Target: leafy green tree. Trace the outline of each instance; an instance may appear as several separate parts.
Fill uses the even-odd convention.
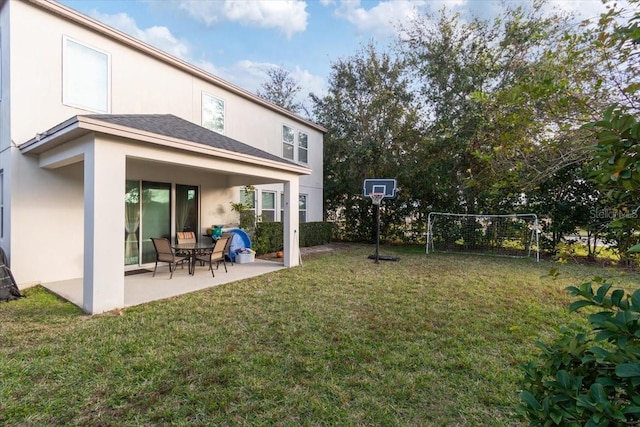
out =
[[[640,227],[640,123],[630,114],[625,113],[614,105],[605,111],[604,116],[601,120],[592,124],[597,143],[593,160],[594,167],[593,178],[606,195],[610,203],[611,209],[615,212],[609,225],[610,230],[614,233],[615,241],[624,262],[630,262],[628,251],[632,246],[638,244]]]
[[[611,100],[626,99],[626,106],[634,106],[631,91],[637,89],[633,50],[634,44],[614,42],[615,37],[637,35],[637,19],[626,28],[617,24],[620,15],[614,6],[596,25],[588,21],[576,26],[573,16],[549,15],[547,0],[538,0],[529,7],[506,7],[495,21],[464,20],[443,10],[439,16],[422,15],[404,29],[397,56],[378,52],[371,44],[355,55],[333,63],[328,94],[323,98],[313,97],[315,120],[329,129],[325,139],[325,194],[328,216],[343,220],[348,238],[366,238],[373,222],[370,201],[360,198],[362,180],[374,177],[397,178],[401,192],[397,200],[384,203],[382,233],[388,237],[402,236],[406,217],[420,224],[431,210],[477,213],[505,213],[528,209],[527,203],[534,201],[556,215],[555,241],[577,225],[596,231],[585,218],[571,221],[581,202],[602,203],[602,197],[577,176],[572,170],[579,169],[592,157],[593,137],[582,125],[596,120]],[[573,198],[570,209],[565,209],[566,197]],[[581,186],[585,187],[581,197],[576,196]],[[588,212],[592,204],[579,211]]]
[[[613,96],[608,104],[617,104],[627,113],[637,115],[640,111],[640,0],[628,0],[628,7],[624,7],[616,2],[602,0],[608,7],[608,11],[601,16],[597,26],[592,32],[594,41],[592,45],[591,54],[597,57],[601,64],[602,70],[601,77],[604,85],[608,86]]]
[[[588,156],[588,141],[580,125],[593,119],[594,104],[599,105],[602,84],[598,84],[598,63],[590,57],[587,49],[589,40],[572,29],[571,17],[545,14],[546,1],[537,1],[529,8],[507,7],[493,23],[476,19],[463,23],[457,15],[448,15],[444,9],[437,21],[427,15],[406,30],[408,36],[402,44],[419,88],[425,115],[429,117],[427,140],[423,152],[425,161],[431,160],[429,181],[438,187],[433,193],[436,205],[458,206],[458,210],[467,212],[512,211],[521,199],[521,194],[565,167],[583,162]]]
[[[592,258],[596,255],[596,241],[602,233],[602,215],[598,212],[607,212],[600,204],[601,196],[594,183],[588,179],[589,167],[585,164],[576,167],[570,165],[556,172],[527,194],[527,202],[525,210],[536,213],[542,220],[543,237],[547,239],[542,242],[544,249],[552,252],[567,234],[575,233],[579,230],[587,230],[587,240],[588,256]]]
[[[631,249],[638,245],[640,225],[640,124],[636,118],[640,111],[640,104],[638,100],[640,92],[640,11],[637,9],[629,15],[628,21],[620,23],[619,18],[625,15],[625,10],[613,7],[601,19],[597,46],[602,52],[603,62],[607,64],[610,71],[608,77],[612,86],[619,88],[618,103],[610,105],[603,113],[600,119],[591,123],[587,126],[593,133],[595,143],[592,161],[593,168],[592,177],[605,194],[608,202],[608,206],[613,213],[609,228],[624,263],[632,263]],[[631,5],[640,5],[640,0],[631,0]]]
[[[324,183],[325,207],[330,217],[345,224],[345,238],[356,239],[369,239],[372,235],[374,215],[371,211],[371,201],[362,199],[363,180],[369,178],[396,178],[401,189],[408,185],[406,169],[411,168],[415,161],[413,156],[420,137],[420,123],[408,82],[404,73],[404,62],[386,53],[379,53],[373,45],[369,44],[353,56],[339,60],[332,65],[328,93],[324,98],[313,97],[316,120],[328,129],[324,143]],[[408,204],[401,194],[397,201],[385,202],[385,207],[381,215],[383,225],[381,232],[383,236],[387,235],[392,224],[398,224],[398,218]]]

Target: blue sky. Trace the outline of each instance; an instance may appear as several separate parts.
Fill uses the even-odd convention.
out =
[[[301,96],[313,92],[319,95],[324,95],[332,63],[339,59],[353,55],[368,41],[372,41],[383,48],[396,38],[398,22],[408,22],[415,13],[435,12],[444,7],[468,16],[472,14],[488,17],[500,9],[500,2],[492,0],[306,0],[58,0],[63,4],[103,22],[199,67],[251,92],[255,92],[266,79],[265,74],[269,67],[280,66],[288,70],[302,87]],[[594,17],[605,10],[600,0],[552,0],[549,5],[568,11],[576,11],[584,17]],[[527,4],[530,0],[506,0],[512,3]]]

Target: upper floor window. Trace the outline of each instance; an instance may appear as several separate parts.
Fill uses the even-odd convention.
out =
[[[202,94],[202,126],[213,131],[223,134],[225,133],[225,125],[224,121],[225,115],[225,101],[215,97],[204,92]]]
[[[304,163],[308,163],[308,134],[299,131],[296,133],[294,129],[286,125],[283,125],[282,130],[283,153],[283,157],[287,159]]]
[[[295,134],[293,129],[283,124],[283,157],[294,161],[294,150]]]
[[[87,46],[67,37],[63,37],[63,104],[97,112],[106,113],[110,112],[110,54]]]
[[[302,132],[298,132],[298,161],[304,163],[308,163],[308,135]]]

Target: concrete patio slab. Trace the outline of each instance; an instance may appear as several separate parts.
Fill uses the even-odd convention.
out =
[[[245,279],[268,274],[285,268],[283,262],[277,262],[257,259],[253,263],[227,265],[227,274],[222,264],[218,270],[214,270],[215,276],[213,278],[207,266],[196,266],[194,276],[189,275],[187,268],[178,268],[171,279],[167,265],[159,265],[155,277],[152,277],[153,266],[148,272],[129,275],[125,275],[124,305],[129,307],[152,301],[159,300]],[[82,278],[41,284],[45,288],[76,305],[82,308],[83,292]]]

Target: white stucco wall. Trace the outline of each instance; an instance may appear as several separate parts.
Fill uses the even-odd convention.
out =
[[[17,143],[21,143],[35,136],[34,130],[43,131],[77,114],[90,114],[94,112],[62,105],[62,53],[63,37],[67,36],[78,42],[111,54],[111,114],[173,114],[197,124],[202,125],[201,108],[203,91],[225,101],[225,135],[277,155],[282,155],[282,125],[286,124],[309,134],[309,166],[315,171],[322,163],[322,133],[302,122],[298,122],[292,118],[265,107],[204,80],[82,27],[76,25],[22,2],[12,5],[12,23],[11,32],[12,48],[11,67],[13,71],[11,82],[12,90],[22,95],[13,99],[12,135]],[[321,185],[322,180],[314,179],[308,182],[314,186]],[[15,25],[23,22],[29,25]]]
[[[322,220],[322,132],[305,122],[266,108],[203,79],[137,51],[130,47],[22,1],[4,1],[0,13],[2,75],[0,109],[0,167],[4,174],[4,204],[5,231],[0,243],[10,253],[13,272],[22,284],[40,281],[52,281],[83,276],[83,165],[78,163],[55,169],[43,169],[38,164],[38,158],[21,154],[15,146],[75,115],[94,113],[62,104],[62,49],[64,36],[109,53],[111,57],[111,114],[173,114],[200,125],[202,91],[225,100],[225,135],[280,156],[282,151],[282,124],[309,134],[309,167],[313,169],[313,175],[300,177],[299,192],[308,195],[308,221]],[[259,174],[252,179],[248,167],[238,167],[238,176],[229,171],[218,174],[200,171],[184,166],[158,169],[145,162],[128,159],[127,164],[127,177],[201,185],[201,227],[205,228],[212,224],[234,222],[236,217],[230,209],[229,201],[237,201],[240,185],[291,179],[286,174],[265,180]],[[46,242],[52,253],[36,255],[39,262],[34,262],[34,245],[38,242]],[[177,156],[174,162],[186,164],[194,159]],[[142,158],[150,154],[144,148],[135,153]],[[90,144],[90,139],[74,142],[78,144]],[[278,183],[276,191],[281,192],[284,187]]]

